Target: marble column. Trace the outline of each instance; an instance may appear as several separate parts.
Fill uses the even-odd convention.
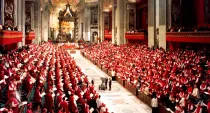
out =
[[[116,0],[111,0],[112,6],[112,44],[115,44],[115,33],[116,35],[115,28],[115,18],[116,20],[115,14],[115,10],[114,1]]]
[[[17,13],[20,13],[18,7],[18,1],[16,0],[14,0],[14,26],[17,26],[18,15],[20,15]]]
[[[167,19],[167,29],[171,28],[172,22],[171,24],[172,20],[171,22],[172,18],[171,19],[172,10],[172,0],[167,0],[166,12],[168,13],[166,13]]]
[[[155,34],[154,39],[155,37],[155,42],[154,47],[157,48],[159,47],[159,28],[160,30],[159,25],[160,17],[159,12],[160,14],[159,10],[160,6],[159,8],[159,1],[161,0],[155,0]]]
[[[117,32],[117,45],[125,44],[125,39],[124,24],[125,26],[124,21],[125,23],[124,18],[124,13],[125,9],[124,4],[125,0],[117,0],[117,13],[116,11],[117,15],[116,13],[117,18],[116,16],[117,22],[116,20]]]
[[[100,29],[101,31],[100,24],[100,17],[101,13],[100,15],[101,9],[101,5],[99,1],[98,6],[98,37],[101,38],[100,35],[101,37],[101,32]]]
[[[159,11],[159,47],[160,47],[166,50],[166,6],[167,4],[166,0],[159,0],[159,9],[158,7]]]
[[[48,34],[49,36],[49,9],[44,7],[47,7],[48,3],[45,3],[43,7],[43,12],[41,20],[42,18],[42,35],[43,41],[48,41],[48,36],[49,38]]]
[[[34,30],[34,2],[32,2],[31,5],[31,29]]]
[[[41,42],[41,40],[40,33],[41,33],[40,29],[41,25],[40,27],[41,15],[40,8],[40,4],[39,0],[37,1],[35,1],[34,4],[34,26],[35,36],[36,34],[34,42],[35,43],[37,44]]]
[[[26,45],[25,44],[25,0],[22,0],[22,13],[21,11],[22,15],[22,31],[23,35],[22,42],[22,46]]]
[[[166,0],[149,0],[148,3],[148,46],[151,47],[161,47],[165,49],[166,49],[166,3],[167,5]]]
[[[21,30],[23,34],[22,42],[20,42],[18,43],[18,47],[21,47],[25,45],[25,0],[15,0],[15,10],[16,8],[15,15],[15,26],[18,26],[20,32]]]
[[[148,47],[154,47],[155,45],[155,34],[156,36],[155,31],[155,0],[148,0]]]
[[[91,12],[89,7],[87,5],[85,8],[85,14],[84,27],[84,33],[85,31],[84,40],[86,41],[90,41],[91,36],[90,35],[90,20]]]
[[[1,6],[0,7],[3,7],[0,9],[2,14],[1,13],[1,18],[0,18],[3,26],[4,24],[4,0],[1,0],[0,3],[1,1]]]
[[[22,13],[26,11],[23,11],[22,2],[22,0],[18,0],[17,3],[17,18],[16,25],[18,26],[19,30],[19,31],[23,31],[22,21],[23,17],[22,18]],[[18,45],[18,47],[22,47],[22,42],[19,42]]]
[[[79,13],[80,17],[79,15],[79,20],[80,26],[79,24],[80,28],[79,26],[80,31],[79,29],[80,33],[79,34],[81,39],[84,39],[84,11],[83,7],[80,11],[79,9]],[[100,35],[99,34],[99,36],[100,36]]]
[[[122,21],[124,21],[123,34],[124,38],[123,39],[123,44],[126,44],[127,42],[126,38],[125,37],[125,33],[127,32],[128,28],[127,27],[127,23],[129,19],[125,18],[129,16],[128,14],[128,10],[126,9],[128,9],[127,4],[127,0],[124,0],[124,4],[123,2],[124,6],[124,15],[123,13],[124,17],[123,16],[124,20]],[[134,23],[136,23],[135,21]]]
[[[34,30],[34,2],[32,2],[31,5],[31,30]],[[35,39],[34,40],[33,38],[32,43],[35,43]]]
[[[99,25],[100,23],[99,28],[100,36],[99,34],[101,42],[104,40],[104,14],[103,9],[104,11],[103,6],[104,0],[100,0],[100,11],[99,16],[100,14],[100,20]]]

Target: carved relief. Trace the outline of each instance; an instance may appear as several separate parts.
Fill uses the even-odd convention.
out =
[[[5,0],[5,4],[3,5],[5,5],[4,10],[4,19],[5,25],[14,26],[14,0]]]
[[[26,32],[31,30],[31,12],[30,8],[31,6],[30,2],[26,2],[25,15],[25,26]]]

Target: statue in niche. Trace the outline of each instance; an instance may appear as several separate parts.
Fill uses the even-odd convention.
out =
[[[8,4],[10,3],[5,3],[5,16],[11,18],[13,18],[13,4],[12,3]]]

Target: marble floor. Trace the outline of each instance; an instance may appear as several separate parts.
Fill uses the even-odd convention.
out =
[[[77,64],[88,77],[90,79],[94,79],[95,83],[95,88],[97,91],[101,96],[102,101],[106,104],[106,106],[109,110],[110,113],[147,113],[151,113],[151,108],[150,108],[142,102],[137,99],[134,95],[129,92],[118,83],[114,81],[113,80],[112,86],[112,90],[110,91],[107,90],[107,91],[98,90],[99,88],[97,87],[101,84],[101,80],[100,77],[109,77],[107,74],[102,71],[88,60],[82,56],[81,57],[80,52],[79,50],[75,52],[77,53],[71,54],[74,58]]]

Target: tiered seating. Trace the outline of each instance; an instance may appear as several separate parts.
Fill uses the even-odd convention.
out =
[[[1,108],[0,111],[8,112],[12,111],[15,113],[25,113],[25,112],[29,113],[33,111],[45,113],[45,112],[72,113],[89,113],[89,105],[92,98],[98,97],[93,85],[92,86],[86,76],[82,73],[80,68],[76,66],[76,64],[67,51],[65,51],[62,47],[56,46],[50,43],[47,43],[40,46],[36,45],[30,45],[28,50],[24,49],[22,51],[14,50],[5,55],[0,57],[1,60],[0,65],[1,75],[0,73],[1,89],[2,93],[8,95],[2,95],[7,98],[0,97],[0,101],[4,108]],[[22,92],[19,94],[27,94],[19,98],[18,92]],[[109,113],[107,111],[102,113]],[[21,107],[17,106],[24,105]],[[28,103],[26,106],[26,102]]]
[[[103,42],[103,43],[88,47],[83,50],[83,54],[89,59],[101,65],[109,70],[113,70],[119,79],[120,84],[123,81],[122,85],[130,89],[131,86],[137,88],[136,95],[140,95],[139,98],[144,99],[148,105],[150,104],[149,99],[143,98],[141,94],[145,94],[150,96],[154,93],[156,93],[160,103],[170,109],[170,111],[175,111],[176,113],[180,113],[184,111],[196,111],[196,113],[203,107],[204,112],[206,108],[205,105],[210,106],[210,101],[208,100],[210,95],[210,57],[208,56],[209,50],[202,50],[197,51],[189,50],[180,50],[168,52],[161,49],[151,49],[147,48],[146,44],[129,44],[118,46],[114,46],[107,42]],[[189,106],[192,104],[191,109]]]

